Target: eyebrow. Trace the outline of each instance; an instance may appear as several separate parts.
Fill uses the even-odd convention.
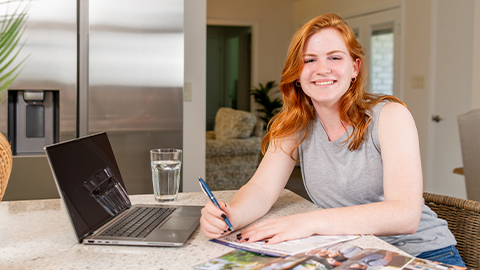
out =
[[[327,55],[329,55],[337,53],[341,53],[345,55],[349,55],[343,51],[339,50],[334,50],[327,53]]]
[[[327,55],[331,55],[336,53],[340,53],[345,55],[349,55],[343,51],[339,50],[335,50],[327,52]],[[309,53],[305,54],[303,54],[304,58],[306,56],[317,56],[317,54]]]

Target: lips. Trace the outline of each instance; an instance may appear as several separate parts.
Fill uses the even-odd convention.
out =
[[[329,80],[331,81],[315,81],[314,84],[318,86],[322,86],[334,84],[332,83],[336,82],[333,80]]]

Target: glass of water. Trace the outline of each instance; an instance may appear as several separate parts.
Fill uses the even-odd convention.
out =
[[[176,200],[179,188],[180,180],[180,175],[182,159],[182,149],[164,148],[160,149],[154,149],[150,150],[150,154],[152,175],[153,186],[155,199],[159,202],[171,202]]]

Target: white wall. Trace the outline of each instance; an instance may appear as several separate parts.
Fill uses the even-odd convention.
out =
[[[399,6],[402,0],[337,0],[333,1],[329,0],[297,0],[295,3],[295,28],[297,29],[309,20],[319,15],[327,13],[334,13],[346,18],[354,15],[363,14],[370,12],[373,10],[380,10],[394,6]]]
[[[183,166],[183,191],[187,192],[200,191],[197,176],[205,176],[205,141],[206,119],[206,12],[206,0],[185,0],[184,20],[185,54],[184,79],[187,85],[190,84],[191,88],[191,101],[184,101],[183,151],[184,149]],[[187,93],[183,92],[188,95],[188,88]]]
[[[473,62],[472,73],[474,74],[472,84],[472,103],[471,108],[480,108],[480,76],[474,76],[480,74],[480,1],[474,1],[474,28],[473,33],[474,31],[473,58]]]

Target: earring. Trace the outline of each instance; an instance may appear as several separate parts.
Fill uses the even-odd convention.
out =
[[[356,83],[357,78],[358,77],[355,77],[351,79],[351,83],[350,86],[347,91],[349,91],[353,88],[355,81]]]
[[[295,86],[300,87],[301,87],[301,83],[300,82],[296,80],[295,82]]]

